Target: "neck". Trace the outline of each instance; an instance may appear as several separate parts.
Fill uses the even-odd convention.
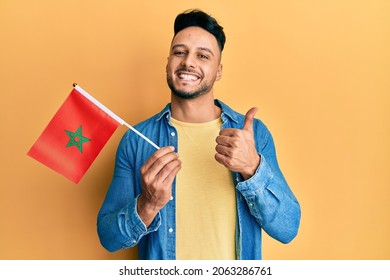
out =
[[[220,117],[221,113],[221,109],[214,104],[214,98],[212,94],[206,94],[198,97],[194,99],[185,99],[179,98],[172,94],[171,95],[171,109],[173,118],[179,121],[191,123],[202,123],[211,121],[216,119]]]

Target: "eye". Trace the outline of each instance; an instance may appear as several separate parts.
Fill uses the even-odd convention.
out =
[[[178,56],[182,56],[186,54],[186,52],[182,51],[176,51],[175,50],[174,55]]]
[[[203,54],[199,54],[198,57],[203,60],[208,60],[209,58],[207,55]]]

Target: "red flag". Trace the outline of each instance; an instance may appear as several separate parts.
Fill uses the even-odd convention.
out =
[[[78,183],[116,129],[121,123],[110,114],[110,111],[95,100],[95,103],[85,96],[85,92],[76,86],[54,116],[40,136],[28,152],[28,155],[76,183]],[[103,108],[97,106],[96,103],[100,104]]]

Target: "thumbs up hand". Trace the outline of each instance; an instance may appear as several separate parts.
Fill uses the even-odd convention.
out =
[[[217,161],[225,166],[230,170],[236,172],[240,172],[243,177],[246,180],[253,176],[260,163],[260,156],[257,152],[255,145],[254,138],[253,123],[254,117],[258,109],[254,107],[249,110],[246,114],[243,128],[239,129],[229,128],[221,130],[218,137],[216,139],[217,144],[215,158]]]

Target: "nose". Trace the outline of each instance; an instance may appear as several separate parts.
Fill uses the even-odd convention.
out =
[[[190,54],[187,54],[183,59],[181,63],[181,65],[187,68],[195,68],[196,66],[196,60],[194,56]]]

